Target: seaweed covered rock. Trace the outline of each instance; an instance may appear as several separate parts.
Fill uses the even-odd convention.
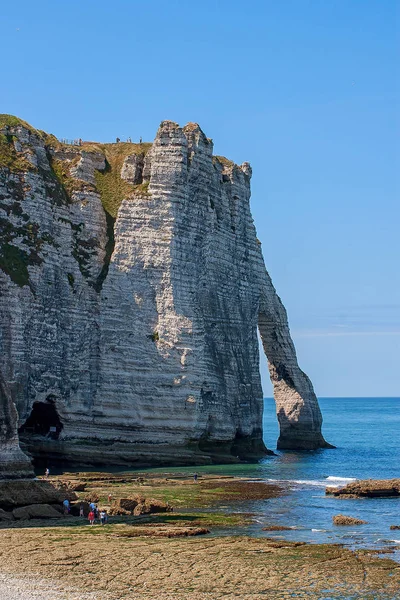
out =
[[[124,498],[118,499],[113,502],[109,512],[110,515],[139,515],[155,513],[171,512],[174,509],[167,503],[157,499],[147,498],[139,495],[131,498]]]
[[[363,520],[349,516],[347,516],[339,514],[339,515],[334,516],[332,517],[334,526],[335,525],[341,526],[356,525],[360,525],[365,524],[368,522]]]
[[[346,498],[367,497],[371,498],[378,497],[391,497],[400,496],[400,479],[396,479],[378,480],[371,479],[367,480],[360,480],[352,482],[341,488],[332,487],[332,486],[326,488],[326,493],[334,496]]]

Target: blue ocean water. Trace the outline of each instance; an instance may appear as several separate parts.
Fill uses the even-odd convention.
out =
[[[217,508],[232,512],[255,512],[255,521],[250,527],[236,531],[248,535],[273,537],[318,543],[341,543],[353,548],[360,547],[377,548],[396,547],[395,554],[389,556],[400,561],[400,531],[390,531],[390,525],[400,525],[400,498],[351,499],[345,500],[325,495],[326,485],[345,484],[351,479],[384,478],[400,478],[400,398],[320,398],[320,404],[324,419],[323,432],[326,440],[335,445],[337,449],[308,452],[277,452],[277,456],[267,458],[256,464],[220,465],[196,468],[199,473],[221,473],[279,482],[287,491],[285,495],[279,498],[253,502],[237,502]],[[278,430],[273,399],[265,399],[264,422],[264,437],[267,447],[275,450]],[[333,525],[331,517],[339,513],[367,520],[369,524],[353,527],[339,527]],[[262,527],[269,524],[291,526],[297,529],[281,532],[263,532]],[[191,472],[193,468],[175,470]]]
[[[319,398],[324,421],[323,430],[325,439],[335,445],[337,449],[303,453],[283,452],[273,459],[264,461],[258,466],[264,479],[285,481],[291,493],[280,501],[269,501],[268,522],[295,526],[300,528],[292,532],[283,532],[286,538],[318,542],[339,542],[354,547],[382,547],[399,545],[395,557],[400,559],[400,531],[390,531],[390,525],[400,525],[400,498],[353,499],[345,500],[324,495],[326,485],[347,484],[347,479],[390,478],[400,478],[400,398]],[[274,448],[278,433],[273,399],[265,399],[264,438],[268,447]],[[367,525],[352,527],[338,527],[332,525],[332,516],[339,513],[354,516],[368,521]]]

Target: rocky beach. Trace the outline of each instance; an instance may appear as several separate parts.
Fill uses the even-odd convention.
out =
[[[86,472],[65,474],[45,480],[0,483],[0,503],[11,518],[0,520],[0,555],[2,559],[1,598],[24,600],[40,598],[99,600],[140,599],[149,598],[193,600],[199,598],[289,598],[294,597],[343,598],[351,594],[355,597],[385,599],[393,598],[400,583],[400,565],[390,559],[390,555],[366,549],[352,550],[337,544],[310,544],[285,540],[284,536],[291,528],[271,524],[263,529],[258,525],[260,537],[245,535],[245,526],[257,523],[256,514],[242,512],[244,504],[262,500],[267,508],[270,501],[283,500],[288,491],[284,486],[232,476],[201,475],[196,479],[186,474]],[[10,507],[24,501],[23,492],[32,486],[31,502],[47,500],[58,515],[42,515],[42,519],[22,513],[22,519],[13,516],[18,509]],[[110,513],[108,524],[87,525],[88,504],[91,500]],[[62,515],[62,500],[65,496],[71,498],[71,514]],[[85,506],[85,517],[79,517],[78,506]],[[224,510],[227,504],[238,507],[236,512]],[[13,501],[15,493],[21,500]]]

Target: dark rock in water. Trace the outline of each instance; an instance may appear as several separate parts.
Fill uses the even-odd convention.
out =
[[[337,515],[332,517],[334,526],[335,525],[345,526],[350,525],[356,525],[367,524],[367,521],[366,521],[356,518],[349,516],[341,515]]]
[[[22,520],[27,520],[37,518],[62,518],[63,515],[57,510],[53,507],[47,504],[33,504],[31,505],[25,506],[14,509],[12,513],[15,519]]]
[[[347,498],[366,497],[372,498],[377,497],[389,497],[400,496],[400,479],[376,480],[371,479],[369,480],[359,480],[348,484],[342,488],[336,488],[331,486],[326,488],[326,494]]]
[[[74,500],[78,497],[75,492],[56,489],[50,482],[42,480],[6,480],[0,482],[0,507],[4,509],[12,509],[21,506],[36,504],[51,504],[62,503],[65,499]]]
[[[400,525],[391,525],[390,528],[390,530],[400,530]]]

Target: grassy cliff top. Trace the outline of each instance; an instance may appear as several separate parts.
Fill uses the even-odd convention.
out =
[[[232,168],[238,165],[229,159],[226,158],[226,157],[218,155],[216,155],[212,158],[215,160],[216,160],[221,163],[224,167],[228,168]]]
[[[126,158],[131,155],[146,155],[153,145],[149,142],[139,143],[124,142],[110,143],[83,141],[80,145],[68,144],[62,142],[53,135],[34,128],[27,122],[15,116],[6,114],[0,114],[0,145],[0,168],[4,167],[14,172],[23,172],[34,168],[22,153],[18,151],[14,143],[17,138],[15,128],[22,127],[41,139],[49,153],[49,158],[54,174],[60,182],[69,197],[73,190],[79,189],[79,180],[71,176],[70,169],[79,159],[82,151],[103,154],[106,166],[103,171],[95,171],[96,186],[101,198],[104,208],[112,217],[116,217],[120,205],[123,199],[128,197],[135,193],[147,193],[147,184],[133,185],[121,178],[121,169]],[[221,164],[224,170],[239,168],[234,162],[223,156],[213,156],[213,162]],[[188,131],[197,130],[202,131],[196,123],[188,123],[183,129]]]
[[[139,190],[140,186],[134,186],[121,178],[121,170],[125,159],[133,154],[146,154],[151,147],[151,143],[136,144],[119,142],[111,144],[91,144],[90,149],[96,149],[104,155],[106,159],[106,168],[102,171],[96,171],[95,176],[96,184],[104,208],[114,219],[117,215],[119,207],[124,198],[128,197],[136,191],[146,191],[145,189]],[[86,151],[86,145],[82,146]]]
[[[34,128],[27,122],[15,116],[6,114],[0,114],[0,130],[4,130],[0,135],[0,168],[4,167],[13,172],[24,172],[34,168],[21,153],[16,150],[14,143],[17,139],[15,128],[22,127],[40,138],[50,152],[49,159],[55,176],[59,181],[68,197],[74,190],[79,189],[79,181],[70,175],[70,168],[76,164],[82,152],[92,152],[102,154],[106,161],[106,169],[96,172],[96,186],[100,194],[104,208],[112,217],[116,217],[118,209],[123,199],[135,192],[146,192],[143,186],[134,186],[121,178],[121,170],[126,157],[134,154],[139,155],[146,155],[153,144],[147,142],[141,143],[120,142],[116,143],[83,142],[79,145],[67,144],[60,141],[53,135]],[[59,152],[65,152],[68,158],[60,157]],[[54,157],[52,151],[56,151]]]
[[[22,126],[30,130],[35,129],[31,126],[25,121],[15,116],[6,114],[0,114],[0,128],[7,127],[7,126],[11,127]]]
[[[95,151],[112,156],[124,154],[126,156],[133,154],[138,154],[142,153],[146,154],[151,147],[153,143],[145,142],[140,144],[127,142],[111,143],[84,141],[80,146],[76,145],[62,143],[56,136],[35,128],[27,122],[13,115],[5,114],[0,114],[0,129],[8,127],[12,128],[20,126],[37,135],[44,140],[46,144],[60,149],[64,147],[68,149],[83,149],[86,151]]]

